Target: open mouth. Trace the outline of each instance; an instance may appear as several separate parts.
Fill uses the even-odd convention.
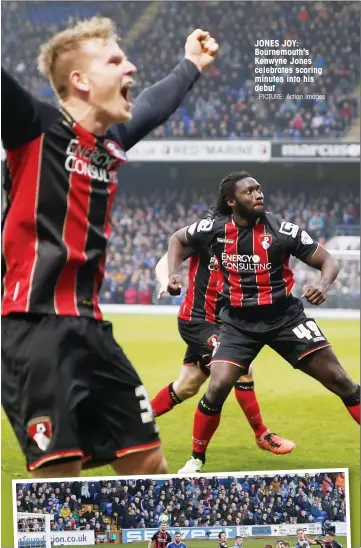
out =
[[[130,104],[131,104],[130,95],[130,89],[133,85],[133,82],[127,82],[129,83],[125,83],[121,88],[120,93],[123,98]]]

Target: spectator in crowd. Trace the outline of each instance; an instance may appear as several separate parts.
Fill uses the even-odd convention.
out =
[[[335,483],[335,487],[337,488],[341,488],[343,491],[345,488],[345,477],[344,473],[340,473],[337,477]]]

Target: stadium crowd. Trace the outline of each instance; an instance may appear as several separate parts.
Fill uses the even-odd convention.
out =
[[[199,185],[195,188],[170,186],[166,189],[157,186],[156,182],[152,180],[152,195],[137,185],[136,191],[129,186],[123,188],[115,203],[112,218],[112,235],[110,241],[106,271],[101,293],[101,301],[105,303],[126,304],[179,303],[183,295],[179,297],[165,296],[157,302],[157,285],[154,268],[159,259],[166,253],[169,238],[174,231],[193,222],[204,214],[216,200],[216,194],[212,195],[206,186]],[[326,194],[324,188],[307,192],[287,191],[267,194],[267,209],[273,210],[291,222],[305,227],[314,238],[323,243],[339,233],[347,233],[348,229],[355,228],[359,231],[359,198],[351,192],[332,192],[330,183]],[[341,264],[341,274],[330,291],[330,299],[334,299],[334,304],[328,302],[328,306],[337,306],[339,295],[345,306],[357,306],[360,294],[359,285],[360,280],[359,261],[343,260]],[[296,291],[300,290],[307,277],[317,275],[297,261],[295,275],[298,282]],[[185,288],[187,284],[187,265],[184,265],[183,274]]]
[[[247,476],[240,478],[210,478],[155,480],[147,479],[135,480],[109,481],[18,484],[16,490],[17,512],[47,513],[52,515],[52,529],[57,531],[70,530],[93,530],[97,532],[134,528],[157,528],[166,516],[171,527],[222,526],[289,523],[302,524],[320,522],[327,520],[346,522],[345,478],[343,473],[335,474],[320,473],[313,476],[306,472],[304,475],[278,475],[273,477]]]
[[[184,37],[196,26],[209,29],[221,45],[219,60],[211,70],[197,83],[195,92],[189,95],[183,105],[169,121],[153,133],[152,138],[243,138],[266,139],[281,138],[290,139],[337,138],[343,136],[358,113],[358,103],[354,92],[360,77],[359,4],[354,2],[310,2],[303,5],[299,2],[285,1],[264,2],[264,10],[261,2],[157,2],[82,2],[16,2],[4,2],[2,10],[2,62],[30,92],[39,98],[55,103],[55,97],[49,84],[37,73],[36,60],[39,46],[50,35],[75,19],[98,15],[109,16],[116,22],[129,56],[138,66],[136,93],[165,76],[183,56]],[[297,40],[298,47],[308,49],[313,62],[312,66],[322,70],[322,74],[316,74],[313,83],[278,83],[275,92],[284,94],[284,100],[260,100],[255,89],[255,45],[258,39]],[[150,25],[127,43],[127,33],[148,9]],[[299,97],[305,94],[326,97],[319,100]],[[287,94],[295,94],[295,98],[287,98]]]

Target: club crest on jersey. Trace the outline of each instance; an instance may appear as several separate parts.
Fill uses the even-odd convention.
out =
[[[217,257],[213,256],[210,260],[210,262],[208,268],[211,271],[215,271],[219,270],[219,263]]]
[[[272,243],[272,235],[268,234],[262,234],[260,237],[261,245],[265,250],[269,249]]]
[[[28,435],[37,445],[41,451],[46,451],[50,443],[52,435],[52,423],[50,417],[43,416],[32,419],[27,425],[27,429]]]
[[[119,145],[119,144],[114,141],[110,140],[105,140],[104,145],[110,154],[120,160],[125,161],[127,160],[125,152],[122,149]]]

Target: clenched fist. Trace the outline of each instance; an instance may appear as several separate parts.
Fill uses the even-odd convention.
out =
[[[327,289],[321,284],[315,284],[313,285],[308,285],[303,288],[303,296],[309,303],[313,305],[318,306],[324,303],[326,299]]]
[[[167,288],[168,292],[171,296],[175,296],[180,295],[182,286],[181,277],[180,275],[173,275],[169,278],[168,282],[168,286]]]
[[[195,29],[187,38],[185,46],[185,58],[194,63],[200,71],[212,64],[219,49],[219,46],[215,39],[211,36],[209,32],[201,29]]]

